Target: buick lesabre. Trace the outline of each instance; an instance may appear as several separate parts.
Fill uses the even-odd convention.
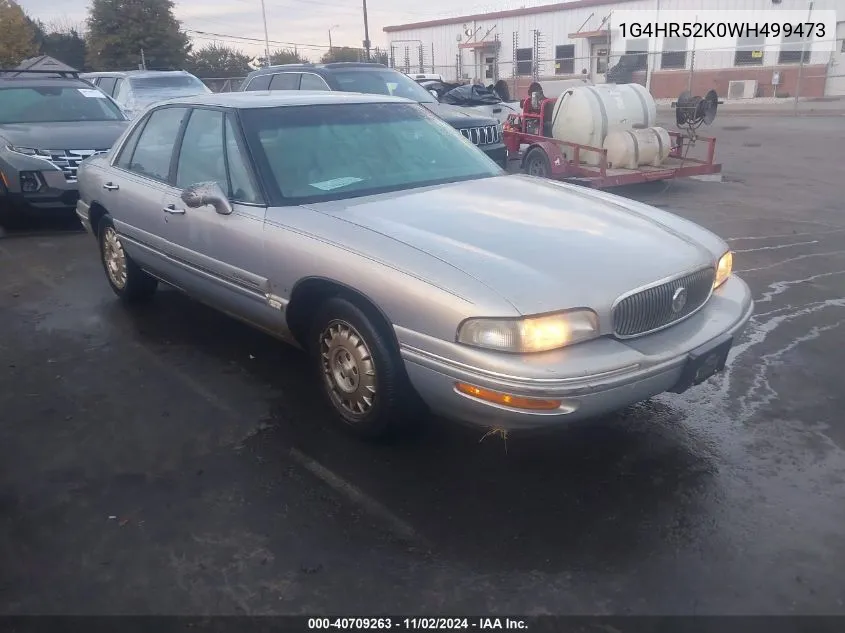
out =
[[[369,437],[399,430],[422,409],[481,426],[511,429],[554,425],[611,412],[667,391],[681,392],[710,378],[725,366],[732,343],[751,315],[753,304],[747,285],[732,273],[732,256],[726,243],[708,230],[670,213],[614,195],[523,175],[509,175],[452,128],[417,103],[391,97],[324,92],[206,94],[155,104],[138,117],[108,153],[88,159],[80,166],[78,216],[98,241],[106,278],[114,292],[128,303],[149,299],[161,282],[308,351],[328,401],[348,428]]]

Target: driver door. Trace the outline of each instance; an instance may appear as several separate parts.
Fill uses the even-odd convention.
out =
[[[172,185],[165,196],[162,212],[165,220],[165,236],[171,247],[173,255],[184,269],[185,291],[221,310],[265,328],[275,329],[281,319],[281,313],[268,305],[269,286],[266,277],[262,276],[264,258],[262,237],[266,205],[260,193],[232,117],[223,109],[208,107],[194,107],[184,128],[179,146],[174,154],[171,177]],[[229,199],[232,214],[221,214],[210,205],[191,209],[180,199],[183,189],[202,182],[216,182]]]

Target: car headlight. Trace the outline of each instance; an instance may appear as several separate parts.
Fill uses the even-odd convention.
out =
[[[732,252],[728,251],[720,258],[717,264],[715,278],[713,286],[714,290],[719,287],[728,280],[732,273]]]
[[[487,318],[473,318],[465,320],[458,329],[457,341],[464,344],[498,351],[524,353],[548,351],[593,338],[598,335],[598,319],[596,313],[587,309],[578,309],[548,315],[511,319]]]
[[[50,157],[50,153],[46,151],[33,148],[21,147],[17,146],[11,145],[7,145],[7,149],[13,152],[29,156],[33,156],[49,158]]]

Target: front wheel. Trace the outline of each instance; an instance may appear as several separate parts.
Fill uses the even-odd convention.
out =
[[[540,147],[534,147],[527,154],[524,161],[524,171],[530,175],[549,179],[551,172],[550,164],[547,153]]]
[[[157,280],[142,270],[125,252],[117,232],[110,218],[106,216],[101,220],[98,232],[99,239],[101,260],[110,286],[117,296],[128,303],[140,302],[149,299],[154,293],[157,287]]]
[[[354,303],[341,297],[333,297],[325,302],[318,311],[312,331],[310,349],[319,373],[324,393],[332,407],[348,430],[359,436],[377,438],[393,435],[406,427],[412,418],[408,406],[417,397],[408,381],[402,363],[394,344],[363,310]]]

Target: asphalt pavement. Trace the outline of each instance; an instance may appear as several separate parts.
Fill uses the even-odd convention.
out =
[[[841,117],[722,118],[708,130],[718,137],[717,157],[724,163],[724,182],[655,183],[615,191],[689,217],[725,237],[735,249],[735,267],[755,292],[756,315],[735,349],[728,372],[683,395],[667,394],[607,417],[548,432],[495,437],[434,418],[416,435],[393,445],[371,445],[352,439],[332,424],[301,353],[169,290],[163,290],[149,306],[131,310],[121,307],[107,286],[92,238],[68,226],[37,226],[0,240],[0,613],[289,614],[371,614],[393,612],[440,614],[646,614],[845,613],[845,433],[842,358],[845,340],[845,211]]]

